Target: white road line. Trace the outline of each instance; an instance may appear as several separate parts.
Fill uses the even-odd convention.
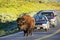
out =
[[[51,34],[41,37],[37,39],[34,40],[40,40],[51,37],[52,36],[60,32],[60,29],[57,30],[57,31]]]

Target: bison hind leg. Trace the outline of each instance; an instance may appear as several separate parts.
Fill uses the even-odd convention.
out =
[[[32,35],[33,30],[31,29],[30,28],[28,32],[29,36],[33,36]]]

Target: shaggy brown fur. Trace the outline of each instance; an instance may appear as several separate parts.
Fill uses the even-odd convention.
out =
[[[32,35],[33,30],[34,28],[35,22],[34,18],[30,17],[30,15],[25,15],[23,16],[21,17],[23,18],[18,18],[17,21],[19,25],[19,28],[23,30],[24,32],[24,36]]]

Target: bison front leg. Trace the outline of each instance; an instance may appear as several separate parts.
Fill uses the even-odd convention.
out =
[[[29,30],[25,30],[27,31],[24,31],[24,36],[29,36],[30,32],[29,34]]]
[[[24,31],[24,36],[28,36],[28,32],[26,31]]]

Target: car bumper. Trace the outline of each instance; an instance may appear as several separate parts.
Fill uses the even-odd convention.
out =
[[[47,29],[47,24],[46,26],[44,25],[35,25],[35,29]]]
[[[53,25],[57,25],[57,22],[55,21],[51,21],[50,24]]]

